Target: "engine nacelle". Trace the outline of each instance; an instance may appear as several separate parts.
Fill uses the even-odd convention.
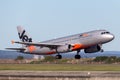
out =
[[[94,46],[84,49],[84,52],[87,53],[93,53],[97,52],[101,50],[101,46],[97,45],[95,46]]]
[[[65,46],[61,46],[57,48],[57,51],[61,53],[64,52],[66,52],[70,51],[70,45],[63,45]]]

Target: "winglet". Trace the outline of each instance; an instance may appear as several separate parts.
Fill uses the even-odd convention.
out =
[[[11,43],[14,44],[15,42],[16,41],[12,40]]]

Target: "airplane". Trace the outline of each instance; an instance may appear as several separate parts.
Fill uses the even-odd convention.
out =
[[[12,41],[10,42],[20,44],[23,46],[19,48],[5,48],[11,50],[15,50],[19,52],[30,54],[45,55],[58,54],[54,57],[57,59],[61,59],[62,57],[62,55],[60,54],[74,51],[77,51],[77,54],[75,55],[75,59],[79,59],[81,58],[80,54],[79,54],[82,49],[83,49],[85,53],[92,53],[99,52],[99,51],[103,52],[102,45],[111,41],[115,38],[113,34],[106,30],[96,30],[88,32],[72,35],[64,37],[54,39],[40,42],[33,42],[32,38],[29,35],[23,27],[19,26],[17,26],[18,34],[21,41]]]

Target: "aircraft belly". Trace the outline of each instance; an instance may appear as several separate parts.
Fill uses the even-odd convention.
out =
[[[38,48],[30,54],[34,53],[40,55],[46,55],[51,54],[55,54],[56,51],[54,49],[46,48],[48,47],[44,47],[42,48]]]

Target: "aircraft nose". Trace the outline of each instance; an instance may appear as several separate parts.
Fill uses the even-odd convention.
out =
[[[116,37],[112,34],[106,34],[105,37],[108,41],[111,41]]]
[[[111,35],[107,35],[107,38],[111,40],[113,40],[114,39],[114,35],[110,34]]]

